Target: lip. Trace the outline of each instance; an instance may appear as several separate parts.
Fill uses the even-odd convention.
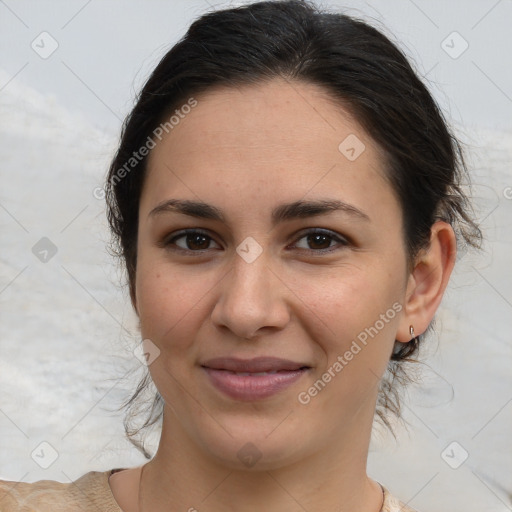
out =
[[[260,357],[248,360],[224,357],[211,359],[202,364],[202,368],[208,376],[211,383],[221,392],[233,399],[249,401],[267,398],[289,387],[311,369],[307,364],[273,357]],[[260,374],[264,372],[274,372],[276,373]]]
[[[234,372],[248,372],[253,373],[285,370],[290,371],[297,370],[303,367],[309,367],[307,363],[297,362],[290,360],[267,356],[250,359],[242,359],[230,357],[221,357],[208,360],[200,366],[218,370],[226,370]]]

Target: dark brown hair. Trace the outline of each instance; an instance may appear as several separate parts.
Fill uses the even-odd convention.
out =
[[[138,95],[135,106],[124,122],[120,143],[109,170],[105,186],[108,220],[113,234],[112,247],[126,268],[130,295],[134,302],[139,199],[145,174],[146,156],[134,158],[134,154],[144,147],[156,128],[180,105],[215,86],[239,86],[260,83],[277,77],[319,85],[342,107],[348,110],[384,151],[386,174],[401,204],[404,222],[404,238],[409,264],[413,262],[419,250],[429,245],[431,225],[438,219],[447,221],[454,227],[459,245],[480,246],[481,234],[471,215],[471,208],[462,187],[470,183],[460,143],[451,132],[436,102],[413,70],[404,53],[381,32],[364,21],[344,14],[322,10],[309,1],[289,0],[258,2],[243,6],[210,12],[193,22],[184,37],[165,54]],[[382,380],[376,410],[377,415],[394,434],[386,415],[388,411],[400,417],[400,389],[410,380],[404,366],[417,355],[424,333],[406,344],[396,343],[387,371]],[[124,407],[128,407],[125,429],[129,439],[149,458],[149,454],[134,436],[161,418],[163,401],[157,390],[150,405],[149,415],[142,427],[134,429],[130,426],[136,398],[153,383],[148,371]]]

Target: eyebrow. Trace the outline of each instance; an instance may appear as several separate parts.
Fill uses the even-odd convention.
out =
[[[341,212],[357,219],[371,222],[368,215],[354,206],[339,200],[327,199],[305,201],[301,200],[280,205],[274,208],[271,215],[272,225],[274,226],[281,222],[287,221],[298,218],[304,218],[318,216],[335,212]],[[194,217],[215,220],[226,223],[226,219],[221,210],[215,206],[199,201],[180,199],[170,199],[164,201],[151,210],[147,217],[153,217],[165,213],[174,212]]]

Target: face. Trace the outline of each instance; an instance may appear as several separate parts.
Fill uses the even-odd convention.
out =
[[[139,211],[135,304],[143,336],[161,351],[148,368],[166,404],[175,435],[203,453],[232,466],[240,463],[240,449],[249,442],[261,457],[260,466],[274,467],[340,448],[343,443],[367,443],[371,429],[379,380],[385,369],[394,344],[407,283],[401,208],[384,174],[383,154],[359,125],[315,85],[277,80],[256,86],[217,89],[196,97],[197,105],[151,150]],[[179,203],[165,203],[172,200],[206,203],[201,207]],[[278,373],[253,375],[265,371]]]

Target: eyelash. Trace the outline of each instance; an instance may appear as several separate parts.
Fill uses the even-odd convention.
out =
[[[349,242],[344,238],[339,236],[333,232],[325,229],[314,228],[304,232],[297,238],[294,243],[297,243],[298,241],[311,235],[323,235],[339,243],[343,247],[322,249],[317,250],[313,249],[298,249],[300,250],[315,253],[326,254],[340,249],[349,245]],[[171,249],[171,250],[188,254],[202,254],[209,249],[197,250],[184,249],[180,247],[170,247],[175,241],[188,235],[201,235],[214,241],[212,237],[205,231],[198,229],[188,229],[179,232],[170,238],[164,239],[160,246]]]

